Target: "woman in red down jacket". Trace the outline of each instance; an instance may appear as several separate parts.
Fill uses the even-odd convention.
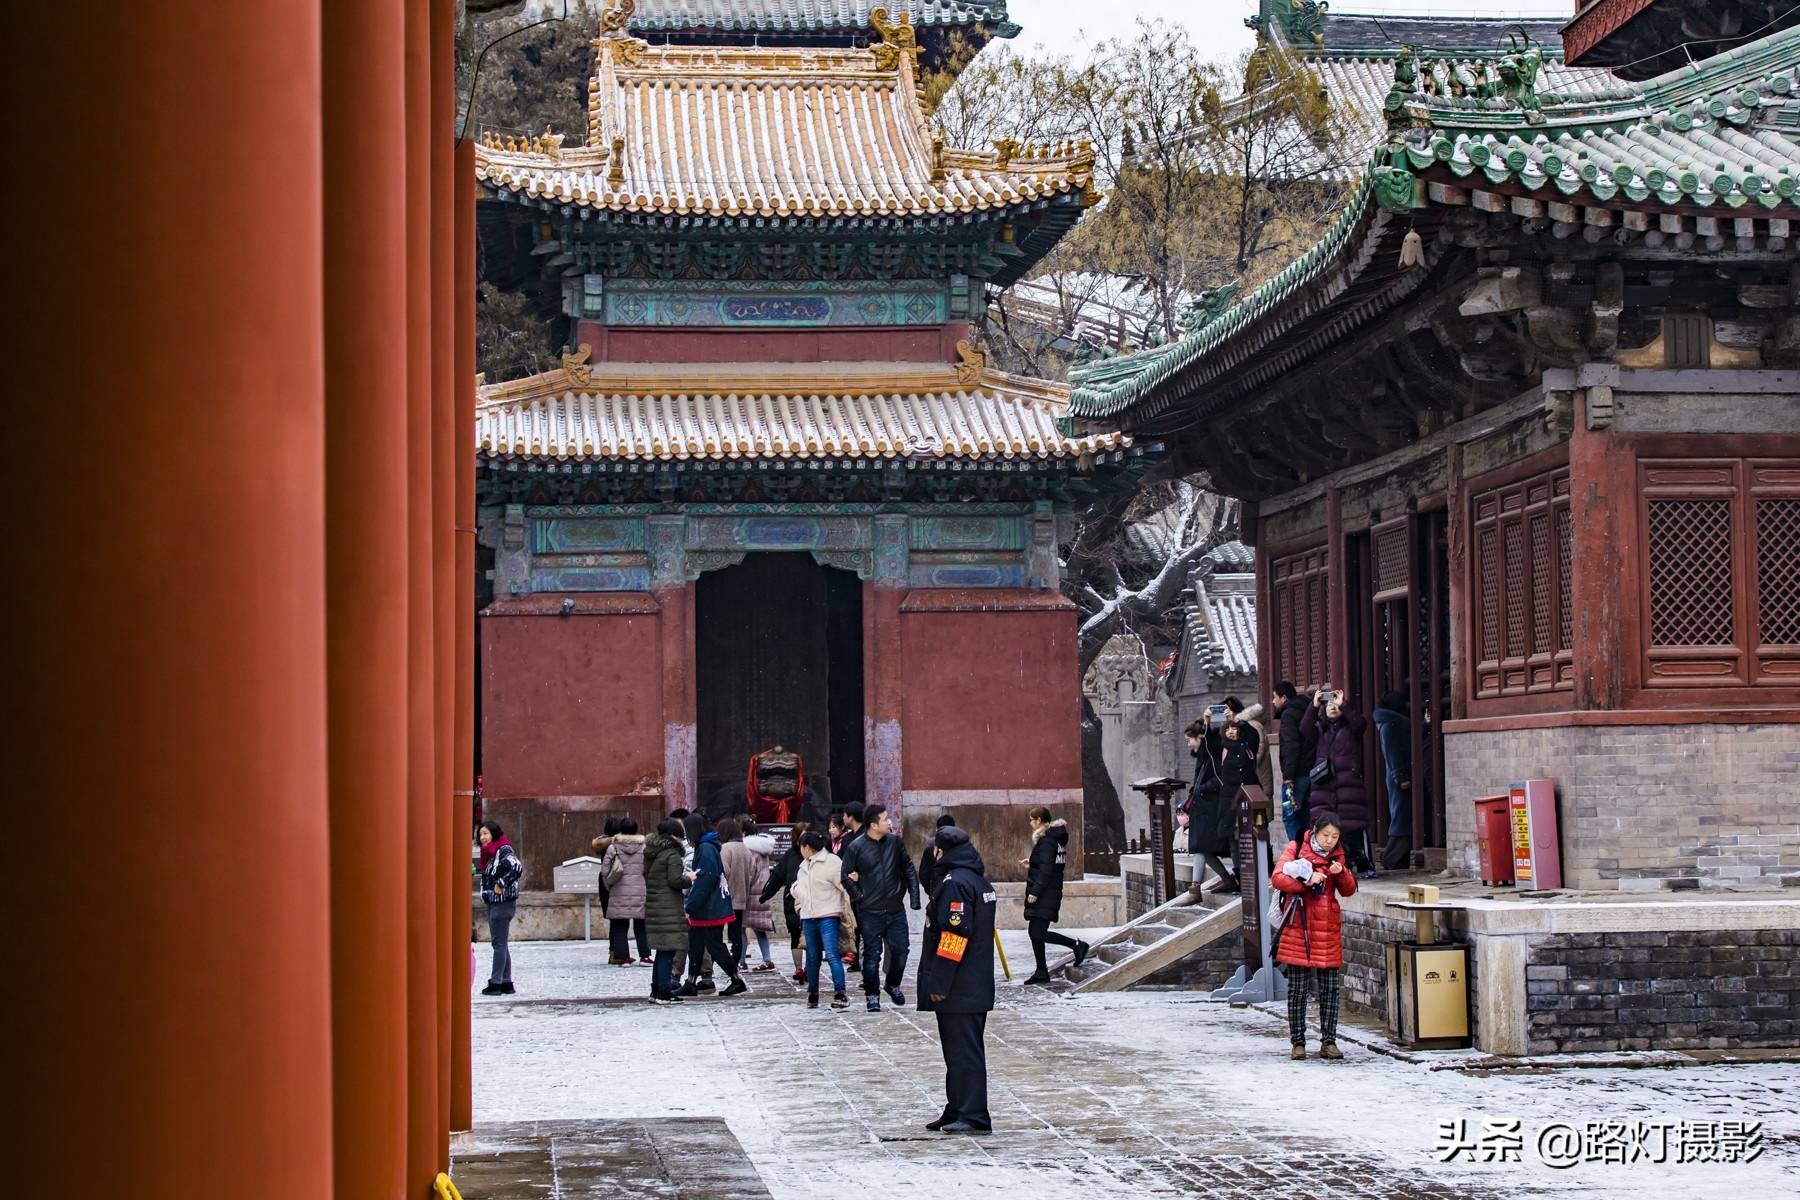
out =
[[[1286,967],[1292,1059],[1305,1059],[1305,1026],[1308,991],[1318,996],[1321,1028],[1321,1056],[1327,1059],[1343,1058],[1335,1042],[1343,969],[1340,896],[1349,896],[1356,891],[1356,876],[1345,860],[1337,815],[1316,810],[1311,830],[1295,842],[1290,842],[1276,863],[1270,882],[1286,896],[1287,916],[1281,930],[1275,960]]]

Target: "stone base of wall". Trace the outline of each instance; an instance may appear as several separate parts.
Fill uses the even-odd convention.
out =
[[[511,941],[580,940],[584,935],[584,897],[580,894],[522,890],[517,900],[515,916],[508,932]],[[608,926],[598,896],[591,898],[591,931],[593,940],[604,941],[608,935]],[[474,939],[484,942],[489,940],[484,903],[477,897],[472,900]]]
[[[1058,925],[1070,929],[1112,928],[1126,922],[1120,878],[1108,876],[1086,876],[1065,881]],[[1025,884],[1021,883],[996,883],[995,888],[997,895],[996,924],[999,929],[1018,930],[1028,928],[1024,913]]]
[[[1458,910],[1441,914],[1439,938],[1470,946],[1471,1029],[1477,1048],[1496,1054],[1518,1056],[1588,1050],[1792,1048],[1800,1042],[1800,898],[1781,893],[1627,898],[1614,893],[1558,894],[1543,898],[1461,881],[1431,879]],[[1411,915],[1386,907],[1424,876],[1381,876],[1344,901],[1346,1010],[1382,1022],[1386,1017],[1385,944],[1414,936]]]
[[[1800,777],[1800,726],[1789,724],[1721,724],[1605,725],[1449,732],[1445,737],[1447,845],[1450,869],[1459,876],[1477,876],[1473,799],[1504,793],[1512,780],[1547,777],[1557,782],[1563,880],[1569,889],[1636,889],[1800,886],[1800,813],[1793,800]]]
[[[1477,1048],[1496,1055],[1519,1056],[1585,1051],[1792,1048],[1800,1046],[1800,897],[1787,892],[1626,897],[1613,892],[1532,894],[1411,872],[1362,881],[1356,894],[1343,900],[1345,1011],[1379,1023],[1387,1017],[1386,946],[1415,937],[1414,916],[1388,904],[1405,899],[1408,884],[1426,882],[1441,888],[1441,902],[1458,907],[1439,916],[1438,939],[1468,945],[1471,1034]],[[1240,963],[1241,941],[1235,936],[1218,941],[1135,985],[1209,990],[1223,983]],[[1121,865],[1127,909],[1143,904],[1148,890],[1148,856],[1123,856]]]
[[[1149,854],[1121,855],[1120,867],[1124,898],[1124,921],[1133,920],[1155,907]],[[1185,854],[1176,854],[1175,861],[1176,890],[1184,891],[1191,887],[1196,864],[1203,860]]]

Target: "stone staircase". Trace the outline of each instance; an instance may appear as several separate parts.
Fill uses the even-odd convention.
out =
[[[1085,962],[1079,967],[1072,966],[1072,955],[1054,971],[1065,983],[1065,995],[1122,990],[1211,943],[1241,930],[1241,905],[1238,896],[1205,895],[1199,903],[1189,903],[1185,893],[1173,900],[1136,918],[1093,945]]]

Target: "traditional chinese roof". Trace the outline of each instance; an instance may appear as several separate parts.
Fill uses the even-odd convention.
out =
[[[884,8],[893,21],[905,16],[915,27],[987,25],[995,36],[1012,37],[1020,30],[1008,19],[1006,0],[638,0],[627,27],[638,33],[700,30],[726,30],[764,33],[819,32],[854,34],[872,31],[871,9]]]
[[[919,100],[911,26],[889,26],[890,41],[862,50],[654,47],[628,37],[602,37],[590,90],[586,145],[569,145],[559,135],[519,141],[490,135],[476,149],[476,174],[490,196],[535,201],[567,210],[752,218],[903,218],[1004,211],[1060,198],[1092,204],[1093,152],[1084,144],[960,151],[935,139]]]
[[[1181,658],[1177,664],[1177,691],[1199,684],[1189,673],[1201,669],[1210,677],[1206,686],[1216,686],[1220,677],[1257,675],[1256,603],[1253,573],[1213,574],[1210,579],[1195,578],[1195,600],[1186,607],[1181,640]]]
[[[476,426],[478,450],[489,457],[600,461],[859,459],[1073,460],[1086,456],[1102,457],[1130,446],[1130,439],[1113,432],[1073,438],[1058,433],[1057,419],[1066,413],[1066,388],[966,364],[840,362],[815,364],[580,364],[479,390]]]
[[[1208,410],[1224,405],[1391,310],[1419,286],[1427,271],[1409,271],[1398,263],[1401,238],[1409,230],[1435,235],[1446,208],[1469,206],[1478,193],[1484,206],[1571,230],[1613,230],[1657,246],[1664,235],[1659,213],[1676,221],[1730,219],[1736,237],[1753,241],[1758,232],[1784,246],[1788,234],[1754,218],[1800,218],[1794,190],[1800,179],[1800,30],[1794,28],[1649,81],[1567,98],[1550,92],[1460,97],[1395,87],[1384,101],[1393,133],[1365,171],[1345,210],[1311,250],[1215,319],[1177,342],[1075,371],[1072,413],[1139,428],[1193,396]],[[1443,251],[1427,237],[1421,265],[1429,266]]]

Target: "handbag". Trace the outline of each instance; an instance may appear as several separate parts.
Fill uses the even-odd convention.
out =
[[[1330,758],[1317,761],[1308,773],[1308,777],[1313,786],[1317,786],[1330,783],[1334,777],[1334,770]]]
[[[1272,939],[1278,937],[1286,923],[1302,898],[1299,894],[1293,894],[1272,888],[1272,894],[1265,918]]]

